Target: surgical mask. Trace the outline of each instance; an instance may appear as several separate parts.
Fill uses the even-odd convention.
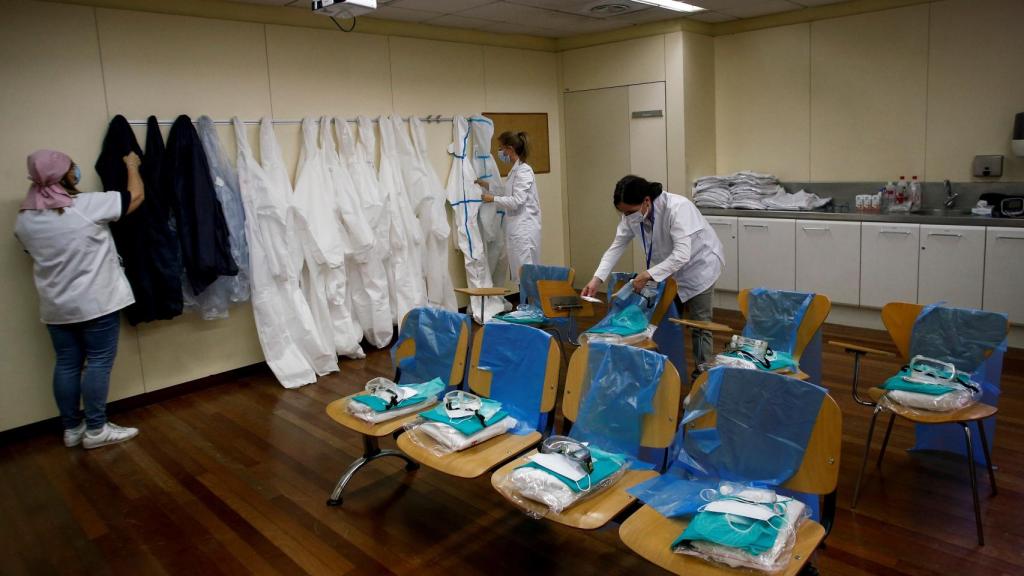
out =
[[[73,167],[74,171],[74,183],[77,184],[80,182],[81,178],[81,170],[79,166],[78,165],[74,165]]]
[[[502,149],[498,151],[498,158],[501,162],[506,163],[511,163],[511,160],[506,150]]]
[[[632,225],[636,225],[639,226],[647,217],[650,211],[644,211],[642,205],[640,209],[634,212],[625,216],[628,223]]]

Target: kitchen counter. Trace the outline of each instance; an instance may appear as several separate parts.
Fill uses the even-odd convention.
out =
[[[701,213],[708,216],[723,216],[806,220],[822,220],[866,222],[901,223],[959,226],[1014,227],[1024,228],[1024,218],[997,218],[973,215],[966,211],[958,209],[948,210],[927,210],[921,213],[905,214],[887,214],[854,212],[842,213],[818,211],[790,211],[699,208]]]

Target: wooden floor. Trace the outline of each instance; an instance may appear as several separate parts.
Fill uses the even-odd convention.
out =
[[[62,447],[57,431],[0,443],[0,574],[390,574],[658,574],[662,571],[631,553],[618,539],[616,524],[589,534],[527,517],[494,493],[486,476],[474,481],[452,479],[427,469],[407,474],[398,461],[381,460],[360,472],[348,487],[343,508],[327,508],[325,498],[343,469],[362,452],[360,438],[333,423],[323,411],[328,402],[358,389],[371,377],[392,373],[387,352],[373,352],[363,361],[343,361],[341,373],[296,391],[283,390],[264,367],[247,370],[230,381],[115,415],[117,423],[141,428],[140,437],[128,443],[89,452]],[[849,399],[850,357],[825,348],[825,383],[844,410],[844,433],[838,515],[826,547],[818,553],[814,564],[827,575],[1024,574],[1024,362],[1018,357],[1006,361],[994,457],[998,467],[999,495],[990,499],[985,475],[980,476],[987,546],[977,547],[967,472],[963,459],[907,453],[913,429],[898,423],[882,473],[871,464],[858,511],[848,509],[870,412]],[[838,336],[892,349],[883,333],[828,327],[825,338]],[[867,361],[864,380],[875,384],[898,368],[897,362]],[[738,326],[738,318],[723,313],[715,319]]]

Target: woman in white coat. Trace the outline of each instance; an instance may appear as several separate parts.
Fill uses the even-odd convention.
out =
[[[581,291],[584,296],[594,296],[632,240],[641,237],[647,267],[632,281],[637,292],[650,280],[661,282],[671,275],[676,281],[678,289],[676,304],[681,316],[684,309],[691,320],[712,321],[713,287],[724,265],[723,247],[708,222],[691,201],[683,196],[666,193],[660,183],[648,181],[638,176],[627,175],[617,183],[613,195],[613,205],[622,214],[614,240],[603,256],[594,277]],[[712,336],[710,332],[697,330],[692,333],[694,354],[698,365],[708,360],[712,350]]]
[[[540,263],[541,213],[534,171],[526,161],[530,152],[526,132],[506,132],[499,135],[498,160],[512,165],[503,185],[503,191],[490,191],[487,181],[477,179],[477,183],[487,190],[481,197],[483,202],[494,202],[499,209],[505,211],[506,246],[512,281],[518,285],[521,265]]]

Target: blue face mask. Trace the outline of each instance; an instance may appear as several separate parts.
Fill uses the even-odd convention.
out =
[[[502,149],[498,151],[498,160],[504,163],[511,163],[511,160],[506,150]]]
[[[74,165],[73,170],[74,168],[74,183],[77,184],[81,179],[81,170],[79,166],[78,165]]]

